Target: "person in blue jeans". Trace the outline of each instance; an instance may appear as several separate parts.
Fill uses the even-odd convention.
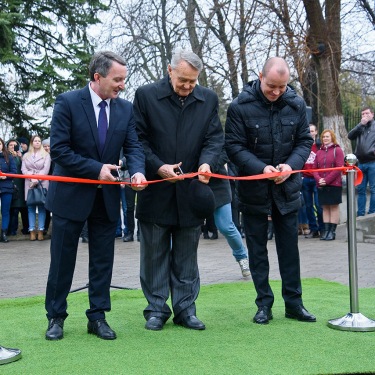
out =
[[[2,221],[0,242],[10,242],[7,238],[7,232],[9,224],[10,212],[10,208],[12,199],[12,195],[14,188],[12,177],[0,176],[0,191],[1,211]],[[4,141],[0,137],[0,170],[4,173],[17,174],[17,170],[15,162],[12,156],[9,152],[5,145]]]
[[[232,201],[231,190],[229,180],[217,178],[211,178],[208,185],[214,193],[216,206],[214,212],[215,223],[217,228],[227,241],[232,250],[232,254],[239,265],[244,278],[250,276],[250,272],[246,247],[243,243],[241,235],[232,219],[231,199]],[[224,148],[217,163],[217,170],[212,172],[222,175],[227,175],[225,165],[229,160]]]
[[[358,207],[357,216],[364,216],[366,212],[366,194],[367,184],[369,184],[370,192],[371,196],[368,214],[375,213],[375,129],[374,112],[372,108],[367,107],[362,110],[361,115],[362,116],[361,121],[354,129],[349,132],[348,137],[351,140],[356,139],[356,147],[355,154],[357,157],[359,162],[358,167],[363,173],[363,181],[358,187]]]
[[[311,172],[308,171],[313,168],[313,167],[317,152],[320,148],[321,144],[318,135],[317,127],[313,124],[309,125],[311,135],[314,141],[309,157],[306,162],[303,169],[302,192],[303,198],[305,203],[306,213],[309,225],[310,233],[310,237],[314,238],[318,238],[324,235],[325,230],[322,213],[323,211],[319,203],[316,182]],[[315,213],[315,208],[316,210],[316,216]]]

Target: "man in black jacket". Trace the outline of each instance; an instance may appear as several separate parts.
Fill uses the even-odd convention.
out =
[[[289,78],[289,67],[284,59],[273,57],[266,62],[258,80],[248,83],[241,94],[229,106],[226,125],[226,148],[229,158],[238,168],[240,177],[297,170],[301,170],[309,155],[313,141],[309,131],[305,103],[287,83]],[[300,192],[302,183],[300,174],[289,174],[285,175],[251,181],[239,180],[238,196],[244,221],[246,239],[249,255],[250,268],[257,294],[256,302],[258,309],[253,322],[267,325],[272,317],[272,308],[274,297],[268,281],[269,269],[267,246],[268,215],[272,214],[280,273],[282,280],[282,294],[285,302],[286,312],[284,316],[302,321],[316,321],[315,317],[307,312],[302,303],[297,229],[298,225],[298,210],[301,206]]]
[[[364,216],[366,209],[366,194],[367,184],[369,184],[371,196],[368,214],[375,213],[375,130],[374,111],[370,108],[367,107],[362,110],[362,117],[361,121],[354,129],[349,132],[348,137],[351,140],[357,139],[357,143],[355,153],[359,162],[358,166],[363,174],[363,181],[358,187],[358,207],[357,216]]]
[[[182,180],[177,171],[179,167],[186,172],[209,172],[214,169],[224,142],[223,132],[218,115],[218,98],[214,92],[196,84],[199,73],[203,66],[201,60],[193,52],[177,49],[174,53],[166,76],[158,82],[141,87],[137,90],[134,101],[134,109],[137,131],[145,151],[147,178],[151,180],[168,178],[172,180],[152,184],[138,195],[136,214],[140,228],[141,244],[140,275],[142,289],[149,304],[144,311],[144,316],[147,321],[145,329],[160,330],[171,315],[171,311],[166,302],[171,292],[174,323],[192,329],[202,330],[206,327],[196,316],[195,301],[198,295],[200,282],[197,261],[197,250],[202,220],[194,216],[189,208],[188,191],[191,179]],[[208,183],[209,177],[199,176],[201,182]]]

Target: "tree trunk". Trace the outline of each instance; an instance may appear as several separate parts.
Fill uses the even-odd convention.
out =
[[[334,131],[338,142],[345,154],[352,153],[351,143],[348,138],[342,111],[339,83],[339,78],[341,58],[341,41],[340,18],[340,0],[327,0],[325,4],[325,19],[319,0],[303,0],[307,16],[310,26],[309,34],[307,40],[308,46],[315,62],[318,75],[319,89],[319,95],[323,116],[323,121],[324,129],[330,129]]]

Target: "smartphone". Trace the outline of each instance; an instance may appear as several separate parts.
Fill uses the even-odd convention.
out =
[[[14,147],[14,151],[17,152],[19,151],[19,145],[15,145]]]

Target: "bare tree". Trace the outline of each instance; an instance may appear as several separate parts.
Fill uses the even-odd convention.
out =
[[[307,44],[315,62],[318,74],[319,90],[319,96],[322,104],[323,122],[325,129],[332,129],[336,134],[338,142],[342,147],[345,153],[350,153],[352,149],[351,144],[347,137],[347,132],[342,111],[339,82],[339,77],[341,66],[341,26],[340,13],[341,7],[340,0],[327,0],[325,3],[325,15],[319,0],[303,0],[310,27],[307,39]]]
[[[369,20],[375,29],[375,11],[373,6],[372,8],[368,0],[357,0],[358,5],[364,10]]]

